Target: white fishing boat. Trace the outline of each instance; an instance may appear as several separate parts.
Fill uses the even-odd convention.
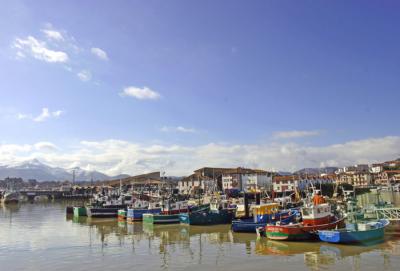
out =
[[[20,193],[16,191],[6,191],[3,196],[2,201],[2,203],[6,204],[17,203],[19,202],[20,197]]]

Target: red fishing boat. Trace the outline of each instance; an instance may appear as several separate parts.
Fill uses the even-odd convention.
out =
[[[331,211],[331,206],[327,203],[321,203],[323,204],[305,206],[301,209],[302,217],[302,222],[293,224],[283,225],[267,225],[264,229],[260,229],[259,232],[262,235],[266,236],[270,239],[275,240],[310,240],[318,237],[317,232],[318,230],[322,230],[331,229],[341,228],[345,226],[344,222],[344,218],[339,218],[334,215]]]

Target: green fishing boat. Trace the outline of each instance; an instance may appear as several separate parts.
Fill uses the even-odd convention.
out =
[[[125,209],[121,209],[119,210],[118,211],[118,220],[122,221],[125,220],[126,220],[127,216],[127,211]]]
[[[161,214],[154,214],[146,213],[148,214],[143,214],[143,221],[144,223],[155,224],[171,224],[180,223],[180,215],[178,214],[165,215]]]
[[[74,216],[78,217],[83,216],[87,216],[86,208],[81,206],[77,207],[73,207],[73,212]]]

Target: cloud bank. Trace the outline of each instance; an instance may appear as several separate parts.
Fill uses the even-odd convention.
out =
[[[240,166],[273,170],[293,171],[306,167],[335,166],[342,166],[360,163],[370,163],[388,160],[400,157],[400,136],[388,136],[380,138],[371,138],[324,146],[305,146],[294,143],[238,144],[234,145],[212,143],[194,146],[174,145],[146,145],[134,142],[112,139],[100,141],[81,141],[76,145],[63,147],[63,153],[59,147],[50,142],[31,144],[0,144],[0,160],[4,164],[12,164],[35,158],[54,166],[68,167],[75,166],[94,169],[113,175],[122,173],[137,174],[159,170],[166,171],[167,175],[190,175],[193,170],[205,166],[228,167],[236,167]]]

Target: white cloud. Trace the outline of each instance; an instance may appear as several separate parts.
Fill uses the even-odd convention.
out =
[[[64,112],[65,111],[59,110],[51,112],[50,112],[48,108],[42,108],[42,109],[41,113],[37,116],[35,117],[30,114],[28,114],[18,113],[16,117],[20,120],[27,119],[29,119],[35,122],[43,122],[48,119],[54,117],[52,118],[57,118],[61,116]]]
[[[167,126],[165,126],[160,129],[163,132],[174,132],[191,133],[196,133],[197,131],[195,129],[191,128],[186,128],[182,126],[173,127]]]
[[[304,130],[293,130],[291,131],[283,131],[275,132],[273,136],[274,138],[279,139],[284,139],[299,138],[304,137],[317,136],[321,134],[321,131],[315,130],[306,131]]]
[[[29,115],[24,114],[20,113],[18,114],[17,115],[17,119],[21,120],[24,119],[31,118],[31,116]]]
[[[52,112],[52,114],[54,117],[58,117],[62,115],[64,112],[61,110],[56,111]]]
[[[88,70],[81,70],[77,75],[80,80],[84,82],[90,81],[92,77],[92,75],[90,71]]]
[[[51,29],[42,29],[41,31],[45,34],[48,39],[56,40],[57,41],[64,41],[64,38],[62,34],[61,33],[61,32]]]
[[[17,49],[17,57],[21,57],[23,55],[28,54],[36,59],[47,62],[52,63],[62,62],[67,62],[69,58],[67,53],[62,51],[58,51],[52,50],[48,48],[45,42],[38,40],[32,36],[29,36],[25,39],[16,38],[12,46]]]
[[[42,108],[42,110],[41,114],[34,118],[33,117],[33,121],[38,122],[42,122],[44,121],[51,116],[51,115],[48,108]]]
[[[106,52],[103,50],[99,48],[91,48],[91,53],[98,57],[99,59],[104,60],[108,60],[108,56]]]
[[[131,86],[124,88],[123,92],[119,94],[122,96],[128,96],[136,98],[141,100],[148,99],[154,99],[152,100],[158,99],[161,97],[159,93],[150,89],[151,88],[145,87],[142,88]]]
[[[34,143],[34,148],[39,151],[54,151],[58,149],[56,145],[50,142],[39,142],[35,144]]]
[[[26,55],[20,51],[17,51],[16,55],[16,59],[22,59],[26,57]]]
[[[79,166],[85,168],[89,167],[106,173],[110,175],[115,175],[120,173],[137,174],[159,170],[165,170],[168,175],[186,175],[191,174],[193,170],[204,166],[231,167],[243,166],[247,167],[293,171],[305,167],[332,166],[339,166],[352,165],[358,163],[370,163],[400,158],[400,136],[389,136],[387,137],[366,139],[325,146],[305,146],[293,143],[239,144],[233,145],[212,143],[194,146],[172,145],[145,145],[134,142],[113,139],[101,141],[83,141],[78,144],[63,147],[64,153],[49,151],[52,147],[50,142],[38,143],[32,145],[0,144],[0,159],[3,163],[11,163],[36,158],[51,165],[64,167]]]

